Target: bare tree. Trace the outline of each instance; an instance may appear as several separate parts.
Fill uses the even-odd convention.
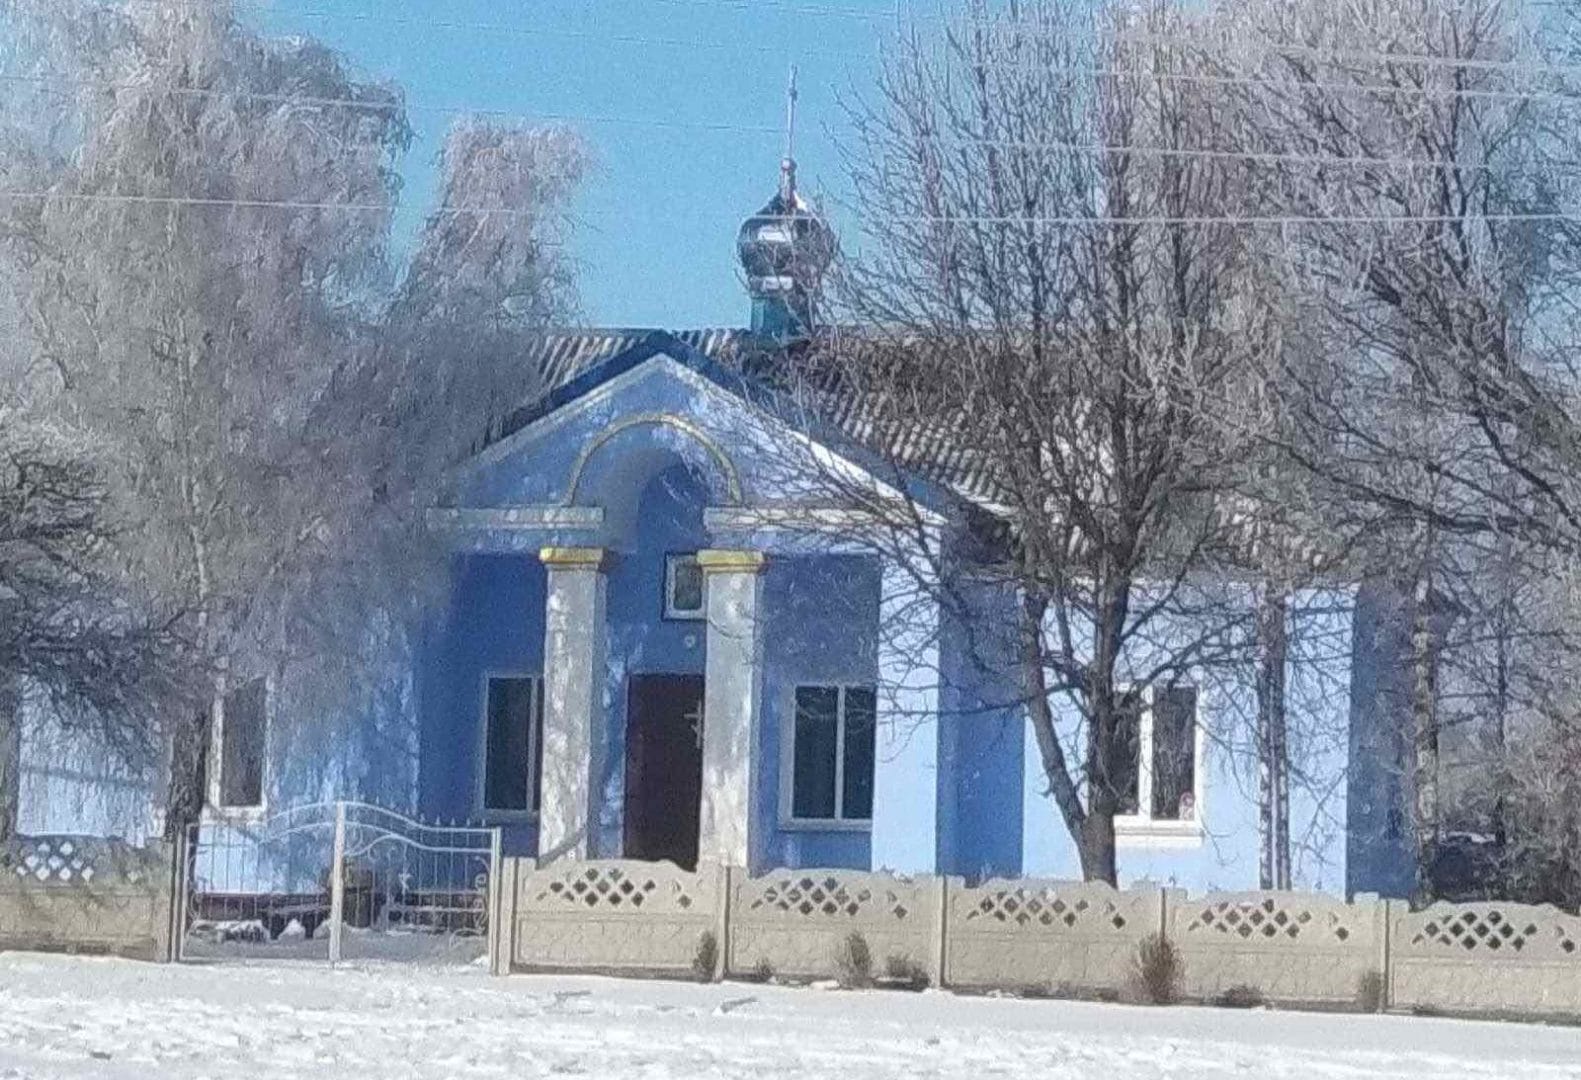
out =
[[[106,485],[96,470],[62,434],[30,424],[13,411],[0,411],[0,842],[15,833],[19,784],[18,768],[24,697],[37,698],[67,729],[84,732],[128,769],[149,769],[151,738],[166,710],[190,704],[193,672],[178,611],[156,616],[131,585],[120,578],[108,553],[117,536]]]
[[[79,7],[17,1],[7,7],[13,25],[68,75],[67,124],[42,123],[13,133],[29,153],[14,164],[51,197],[14,207],[3,228],[30,351],[34,398],[102,441],[112,493],[132,519],[116,546],[127,567],[162,602],[192,613],[195,649],[217,682],[290,671],[291,709],[318,739],[398,673],[408,627],[438,590],[442,567],[421,515],[457,451],[460,411],[505,398],[498,365],[477,365],[455,343],[474,316],[527,327],[566,309],[566,263],[547,240],[556,227],[554,205],[576,182],[583,156],[570,136],[463,126],[447,145],[443,195],[403,286],[395,286],[387,247],[408,131],[398,89],[357,79],[335,53],[310,39],[264,40],[241,23],[229,4]],[[175,836],[201,811],[212,732],[206,702],[172,724],[165,832]],[[490,417],[480,411],[470,429],[481,437]]]
[[[1258,504],[1243,467],[1259,445],[1251,420],[1278,327],[1249,280],[1252,252],[1235,228],[1214,221],[1241,198],[1235,172],[1201,150],[1216,142],[1215,112],[1198,85],[1169,76],[1183,70],[1175,52],[1140,40],[1138,30],[1166,37],[1193,33],[1193,17],[1166,4],[1089,16],[1085,5],[1033,0],[1005,6],[968,2],[937,39],[921,31],[904,35],[885,59],[877,93],[850,106],[856,141],[847,149],[862,236],[834,283],[842,321],[863,326],[807,361],[806,392],[861,402],[854,426],[870,445],[887,448],[895,480],[918,468],[952,485],[980,510],[968,534],[941,535],[919,511],[867,500],[897,538],[891,549],[944,604],[957,603],[961,575],[1016,597],[1014,699],[1028,714],[1052,799],[1077,846],[1086,877],[1115,881],[1115,816],[1136,811],[1137,718],[1149,693],[1200,673],[1242,667],[1254,654],[1256,605],[1239,581],[1253,565]],[[1153,790],[1165,817],[1195,812],[1166,784]],[[1268,546],[1292,538],[1283,521],[1264,530]]]
[[[1300,313],[1304,347],[1284,351],[1277,386],[1285,423],[1276,432],[1281,456],[1325,499],[1327,521],[1361,542],[1353,571],[1385,581],[1400,600],[1393,617],[1409,669],[1386,709],[1408,718],[1404,785],[1417,851],[1417,891],[1426,896],[1443,830],[1444,669],[1459,651],[1485,658],[1474,642],[1498,619],[1512,641],[1508,604],[1480,610],[1479,578],[1496,560],[1527,549],[1574,553],[1575,378],[1571,359],[1575,231],[1563,212],[1575,184],[1573,110],[1552,106],[1541,60],[1561,60],[1551,38],[1535,37],[1532,10],[1516,2],[1378,1],[1344,5],[1235,3],[1220,5],[1214,35],[1183,44],[1214,70],[1246,154],[1250,208],[1281,226],[1264,237],[1290,311]]]

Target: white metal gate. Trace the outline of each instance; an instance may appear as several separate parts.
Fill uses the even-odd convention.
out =
[[[182,960],[294,959],[471,962],[487,954],[496,923],[494,885],[499,881],[500,835],[498,828],[427,824],[372,804],[345,801],[298,806],[257,821],[206,821],[192,827],[184,859]]]

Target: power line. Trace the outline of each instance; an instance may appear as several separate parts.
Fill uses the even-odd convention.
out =
[[[1581,213],[1557,212],[1513,213],[1445,214],[1365,215],[1212,215],[1142,216],[1012,215],[852,215],[856,221],[885,224],[978,225],[1044,225],[1064,227],[1124,227],[1192,225],[1248,225],[1255,226],[1365,224],[1383,225],[1470,222],[1522,223],[1581,222]],[[369,212],[390,212],[401,208],[399,203],[366,203],[335,201],[232,199],[118,193],[30,191],[0,191],[0,200],[70,201],[211,207]],[[425,211],[432,214],[564,217],[569,215],[538,215],[533,211],[481,206],[445,206]]]
[[[56,76],[0,73],[0,82],[37,85],[64,95],[75,89],[95,89],[116,92],[153,92],[179,96],[212,99],[232,98],[278,104],[384,112],[417,112],[461,117],[469,116],[537,123],[579,123],[593,125],[615,125],[757,134],[782,135],[781,129],[772,125],[752,125],[728,122],[673,120],[600,114],[554,113],[550,112],[527,114],[508,110],[432,105],[394,100],[387,101],[183,86],[175,84],[68,79]]]
[[[783,57],[789,50],[797,55],[847,59],[856,54],[849,50],[787,48],[779,46],[759,45],[744,42],[689,38],[671,38],[599,31],[583,31],[537,26],[529,27],[514,23],[484,22],[443,18],[421,19],[388,16],[374,12],[279,7],[254,0],[234,0],[233,9],[289,18],[366,23],[424,30],[465,31],[524,38],[547,37],[649,47],[700,50],[748,51]],[[198,8],[211,7],[207,0],[132,0],[145,6]],[[696,3],[696,0],[653,0],[658,3]],[[85,6],[106,7],[101,3],[90,3]]]
[[[516,24],[466,21],[462,20],[394,18],[374,13],[315,9],[272,8],[243,0],[237,6],[258,12],[293,18],[317,20],[374,23],[382,27],[388,26],[450,31],[462,30],[470,32],[532,38],[549,37],[571,40],[587,40],[605,44],[633,45],[648,48],[667,48],[709,51],[721,50],[753,52],[777,56],[786,56],[786,48],[735,41],[659,37],[598,31],[581,31],[539,27],[526,27]],[[807,50],[798,48],[793,50],[796,55],[850,58],[854,53],[834,50]]]
[[[997,61],[980,65],[995,70],[1031,70],[1053,75],[1079,75],[1170,82],[1267,87],[1282,91],[1317,92],[1353,95],[1408,96],[1451,99],[1472,98],[1573,102],[1581,99],[1579,91],[1445,87],[1413,87],[1366,83],[1340,83],[1213,73],[1167,72],[1082,65],[1051,65]],[[782,50],[733,42],[709,42],[585,32],[528,29],[507,24],[454,21],[394,20],[367,13],[308,10],[288,14],[425,28],[436,26],[477,31],[556,34],[581,39],[659,46],[756,50],[777,53]],[[457,115],[467,114],[512,119],[749,132],[779,134],[778,127],[717,122],[693,122],[564,113],[529,116],[504,110],[476,109],[415,103],[404,106],[408,111]],[[390,110],[403,107],[395,103],[381,104],[361,100],[283,95],[171,86],[167,92],[197,96],[243,95],[259,100]],[[1383,60],[1463,62],[1452,58],[1393,53],[1340,53],[1309,47],[1299,47],[1309,55],[1360,56]],[[1489,70],[1497,67],[1517,71],[1581,71],[1581,67],[1534,66],[1515,61],[1474,61]],[[654,0],[693,6],[735,6],[731,0],[712,5],[703,0]],[[5,75],[2,80],[49,82],[48,77]],[[196,6],[195,0],[144,0],[153,3]],[[1159,38],[1167,46],[1202,48]],[[115,83],[102,83],[105,89],[119,89]],[[1297,48],[1267,44],[1265,49]],[[129,88],[139,88],[139,84],[122,84]]]
[[[785,2],[778,0],[651,0],[656,4],[695,8],[728,10],[757,13],[768,10],[783,14],[817,17],[840,18],[868,21],[896,22],[897,7],[885,12],[856,8],[838,8],[812,4]],[[936,17],[928,16],[904,16],[906,18],[930,21]]]
[[[1366,224],[1378,225],[1486,222],[1503,223],[1542,223],[1581,222],[1581,213],[1543,212],[1539,213],[1487,213],[1460,215],[1272,215],[1094,216],[948,215],[856,215],[856,221],[882,224],[1045,225],[1060,227],[1082,227],[1089,226],[1123,228],[1147,226],[1224,225],[1276,226],[1293,225]]]
[[[1291,43],[1252,41],[1248,45],[1266,55],[1280,54],[1308,56],[1333,63],[1349,61],[1385,64],[1407,64],[1500,72],[1512,71],[1527,74],[1543,74],[1569,76],[1581,74],[1581,65],[1547,64],[1520,59],[1502,60],[1479,57],[1453,57],[1440,54],[1340,49]],[[1195,49],[1207,54],[1208,48],[1190,42],[1153,35],[1127,33],[1124,39],[1169,48]]]
[[[393,18],[369,12],[279,8],[262,4],[257,0],[236,0],[236,7],[292,17],[363,22],[428,29],[466,30],[522,36],[551,36],[649,46],[784,53],[779,47],[750,45],[746,43],[565,30],[463,20]],[[1036,40],[1069,37],[1068,31],[1041,21],[907,13],[898,15],[898,8],[884,11],[768,0],[648,0],[655,4],[759,13],[764,10],[814,17],[852,18],[865,21],[957,25],[989,28]],[[1393,64],[1401,63],[1544,74],[1581,75],[1581,65],[1544,64],[1520,59],[1502,60],[1477,57],[1453,57],[1440,54],[1357,50],[1272,41],[1250,41],[1249,46],[1262,52],[1307,55],[1332,61],[1351,60]],[[1207,53],[1210,47],[1179,39],[1127,31],[1122,39]],[[149,7],[205,7],[205,0],[133,0]],[[825,50],[804,55],[850,56],[846,53]]]
[[[1235,85],[1267,87],[1285,91],[1319,92],[1355,96],[1491,99],[1576,102],[1581,99],[1581,92],[1550,90],[1511,90],[1487,88],[1429,87],[1396,86],[1376,83],[1343,83],[1312,80],[1280,79],[1240,75],[1158,72],[1141,69],[1106,68],[1095,66],[1059,66],[1019,63],[994,63],[979,66],[992,70],[1023,70],[1043,72],[1054,75],[1086,75],[1109,78],[1132,78],[1163,83],[1198,83],[1208,85]]]
[[[278,8],[252,0],[237,0],[236,6],[262,13],[321,20],[357,22],[431,30],[458,30],[529,37],[543,36],[650,47],[755,52],[775,55],[794,54],[848,58],[856,54],[846,51],[785,48],[734,41],[659,37],[599,31],[579,31],[465,20],[393,18],[371,12]],[[1403,63],[1531,74],[1581,75],[1581,65],[1554,65],[1518,59],[1501,60],[1478,57],[1454,57],[1437,54],[1355,50],[1268,41],[1250,41],[1247,46],[1263,54],[1305,55],[1333,62],[1351,60],[1391,64]],[[769,8],[792,14],[857,18],[872,21],[895,22],[895,13],[771,2],[767,0],[650,0],[654,3],[700,8],[718,8],[754,12]],[[1068,31],[1050,29],[1046,24],[1028,21],[959,18],[945,16],[905,15],[902,21],[980,26],[1035,40],[1065,38]],[[1208,54],[1229,46],[1211,46],[1180,39],[1127,31],[1120,40]],[[202,0],[142,0],[155,5],[202,6]]]
[[[159,93],[207,99],[235,99],[289,105],[384,112],[406,111],[455,116],[470,116],[539,123],[601,124],[761,135],[782,135],[781,129],[771,125],[752,125],[728,122],[669,120],[639,117],[566,113],[526,114],[503,110],[431,105],[393,100],[375,100],[194,87],[171,84],[64,79],[59,77],[0,73],[0,82],[34,84],[65,95],[76,88]],[[1056,140],[1010,140],[955,134],[930,139],[961,145],[990,145],[1013,149],[1049,149],[1109,156],[1129,155],[1187,159],[1243,160],[1272,164],[1284,163],[1317,165],[1418,168],[1472,171],[1486,167],[1431,159],[1307,154],[1295,152],[1107,145]],[[1202,77],[1217,81],[1262,82],[1221,77]],[[1581,101],[1581,95],[1564,95],[1567,101]],[[1289,83],[1292,88],[1305,89],[1309,84]],[[1150,73],[1135,72],[1141,77],[1154,78]],[[1166,76],[1170,78],[1199,78],[1195,76]]]
[[[0,191],[0,199],[15,201],[63,201],[96,203],[238,208],[243,209],[284,209],[310,211],[393,212],[403,208],[398,202],[371,202],[210,198],[178,195],[158,195],[134,193],[39,191]],[[455,215],[466,214],[548,218],[562,215],[545,215],[535,211],[499,207],[467,206],[435,206],[424,213]]]
[[[1034,150],[1060,150],[1097,156],[1120,157],[1128,156],[1215,160],[1242,160],[1267,164],[1301,164],[1340,167],[1413,168],[1473,172],[1491,169],[1491,165],[1422,158],[1400,158],[1307,154],[1295,152],[1246,151],[1206,148],[1180,148],[1149,146],[1134,146],[1064,141],[1007,140],[968,136],[934,136],[927,140],[962,145],[983,145],[1009,149]]]

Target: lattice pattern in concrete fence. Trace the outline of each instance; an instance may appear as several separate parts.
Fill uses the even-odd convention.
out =
[[[1140,941],[1161,929],[1161,893],[1158,889],[1121,892],[1105,884],[1028,880],[992,880],[972,889],[950,882],[945,930],[945,984],[962,988],[1034,989],[1066,993],[1121,993],[1129,986]]]
[[[705,932],[719,935],[725,889],[723,869],[706,865],[693,874],[672,864],[619,860],[560,863],[534,870],[530,861],[521,860],[507,870],[507,882],[515,878],[511,955],[515,967],[530,970],[590,970],[620,973],[690,974]]]
[[[155,842],[139,849],[119,840],[74,836],[43,836],[12,839],[0,847],[0,949],[111,953],[145,959],[165,960],[170,956],[174,864],[170,846]]]
[[[942,938],[941,911],[942,878],[908,879],[844,869],[778,871],[763,877],[735,879],[729,915],[728,969],[735,974],[750,974],[766,966],[777,975],[798,978],[831,978],[838,975],[836,956],[851,933],[860,933],[868,945],[876,976],[884,975],[892,957],[936,975]]]
[[[1415,913],[1397,909],[1391,933],[1391,1001],[1395,1008],[1502,1014],[1566,1014],[1581,1017],[1581,919],[1552,907],[1492,902],[1450,905],[1440,904]]]
[[[1366,978],[1384,976],[1387,909],[1382,902],[1361,900],[1351,904],[1323,895],[1296,893],[1221,893],[1190,900],[1181,892],[1166,893],[1167,936],[1179,953],[1183,969],[1182,993],[1188,998],[1212,1001],[1232,990],[1247,988],[1268,1001],[1296,1004],[1354,1004]]]
[[[841,869],[781,871],[756,878],[710,866],[691,874],[670,865],[628,861],[568,862],[536,870],[531,860],[506,859],[499,887],[503,936],[493,967],[693,975],[704,936],[713,932],[730,975],[752,975],[764,968],[789,978],[835,978],[841,946],[853,931],[864,936],[878,976],[893,957],[953,988],[1125,993],[1133,983],[1139,944],[1159,932],[1180,952],[1183,995],[1208,1002],[1244,987],[1273,1003],[1355,1005],[1374,976],[1385,978],[1389,1007],[1485,1014],[1581,1015],[1581,919],[1547,907],[1500,904],[1441,905],[1412,914],[1400,903],[1363,899],[1350,904],[1321,895],[1265,892],[1213,894],[1195,900],[1175,890],[1119,890],[1097,883],[1002,879],[967,888],[957,879],[905,878]],[[83,872],[60,852],[42,852],[24,867],[29,876]],[[6,912],[7,890],[0,885],[0,913]]]

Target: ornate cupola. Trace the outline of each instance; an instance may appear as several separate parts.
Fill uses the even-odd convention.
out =
[[[743,224],[738,236],[738,251],[752,300],[752,330],[759,335],[782,343],[808,336],[815,325],[817,299],[821,281],[835,254],[835,239],[831,228],[798,193],[794,156],[794,130],[797,93],[793,69],[789,93],[786,153],[782,161],[780,187],[775,197]]]

